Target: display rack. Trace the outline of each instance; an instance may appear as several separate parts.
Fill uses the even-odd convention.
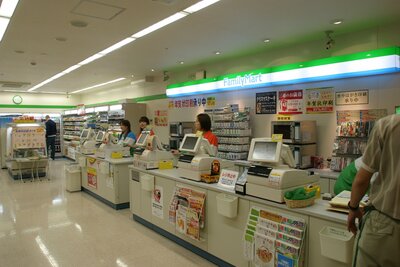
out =
[[[247,159],[252,133],[250,122],[250,115],[249,108],[245,108],[244,110],[239,110],[237,105],[229,105],[229,108],[219,108],[205,111],[212,117],[212,131],[218,138],[218,157],[220,158],[232,160],[243,160]]]
[[[82,131],[85,127],[86,120],[86,116],[75,114],[67,114],[62,116],[63,128],[63,144],[62,148],[63,152],[63,156],[71,159],[75,159],[75,149],[80,143],[80,135]]]
[[[337,136],[335,138],[333,146],[333,153],[331,163],[331,170],[338,171],[342,170],[357,158],[363,154],[370,134],[376,121],[381,118],[387,116],[387,109],[370,109],[368,110],[349,110],[337,111],[337,127],[336,132]]]

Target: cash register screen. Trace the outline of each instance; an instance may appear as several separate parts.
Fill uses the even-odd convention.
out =
[[[89,136],[90,130],[88,129],[84,129],[81,134],[80,138],[83,139],[87,139]]]
[[[269,160],[274,161],[276,160],[276,156],[277,142],[256,142],[254,146],[253,154],[252,156],[254,160]]]
[[[277,163],[280,161],[280,157],[282,144],[281,142],[276,142],[271,140],[271,138],[253,138],[251,144],[248,159],[248,161],[262,162],[269,163]]]
[[[136,143],[137,145],[144,146],[145,144],[145,140],[146,142],[147,136],[150,134],[142,132],[140,136],[139,137],[139,138]]]
[[[184,137],[183,141],[181,142],[179,150],[183,152],[187,152],[196,154],[198,152],[202,138],[198,136],[195,134],[186,134]]]

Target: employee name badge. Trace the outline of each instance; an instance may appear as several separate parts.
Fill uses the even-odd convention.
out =
[[[234,190],[237,179],[238,179],[239,173],[235,171],[223,169],[221,172],[220,177],[218,184],[218,186],[219,186],[233,190]]]
[[[273,142],[282,142],[283,136],[283,134],[272,134],[272,137],[271,138]]]

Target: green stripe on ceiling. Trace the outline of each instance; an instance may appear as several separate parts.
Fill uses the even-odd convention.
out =
[[[69,109],[74,108],[77,106],[65,105],[25,105],[7,104],[0,104],[0,108],[14,108],[23,109],[27,108],[40,109]]]
[[[163,99],[164,99],[168,98],[166,94],[161,94],[157,95],[152,95],[148,96],[140,97],[133,99],[137,102],[141,102],[154,100]]]
[[[114,100],[116,101],[111,101],[98,103],[85,105],[84,104],[85,108],[95,107],[107,105],[112,105],[119,104],[119,100]],[[73,107],[76,108],[76,107],[77,106]]]
[[[148,101],[162,99],[166,99],[168,95],[164,94],[159,94],[157,95],[152,95],[130,99],[131,101],[132,99],[134,103],[136,103]],[[119,99],[114,101],[111,101],[98,103],[90,104],[85,105],[85,108],[95,107],[107,105],[112,105],[121,104]],[[76,108],[76,106],[73,106],[73,108]]]
[[[361,52],[345,55],[337,56],[326,58],[302,62],[293,63],[280,66],[258,69],[250,71],[240,72],[232,74],[223,75],[212,78],[202,79],[203,80],[190,81],[168,85],[166,90],[193,85],[202,84],[218,81],[224,80],[226,78],[235,78],[238,76],[243,76],[249,74],[262,74],[278,72],[297,69],[309,67],[312,67],[330,64],[358,60],[362,59],[378,57],[390,55],[400,55],[400,47],[389,47],[385,48]]]

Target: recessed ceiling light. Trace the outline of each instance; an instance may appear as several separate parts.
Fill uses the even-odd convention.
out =
[[[22,54],[26,52],[22,50],[15,50],[15,53]]]
[[[181,61],[178,63],[183,64],[184,64],[184,61]]]
[[[72,20],[74,21],[70,21],[70,23],[72,26],[82,28],[87,26],[88,24],[87,22],[79,20]]]
[[[68,38],[62,37],[57,37],[54,39],[61,42],[65,42],[67,39]]]
[[[270,41],[270,39],[266,39],[262,41],[265,43],[269,43]]]
[[[154,70],[156,69],[151,69],[152,72],[156,71]]]
[[[220,55],[222,53],[220,51],[216,51],[215,53],[216,55]]]
[[[333,21],[332,24],[337,25],[342,24],[343,20],[339,19],[337,19]]]

